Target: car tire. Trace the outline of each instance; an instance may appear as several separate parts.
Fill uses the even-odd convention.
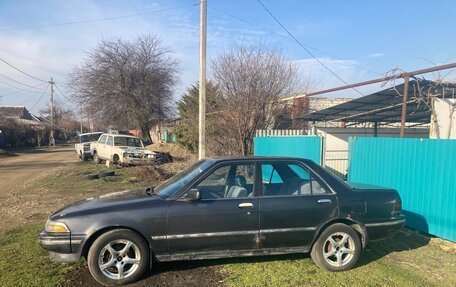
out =
[[[114,164],[118,164],[120,160],[119,156],[116,154],[113,156],[113,162]]]
[[[99,177],[102,178],[102,177],[115,176],[115,171],[103,171],[99,173]]]
[[[137,281],[148,269],[150,262],[150,250],[148,244],[141,236],[129,229],[117,229],[106,232],[96,239],[90,248],[88,254],[88,266],[91,273],[95,280],[106,286],[116,286],[128,284]]]
[[[91,180],[98,179],[101,177],[97,174],[84,174],[80,176],[81,178]]]
[[[93,158],[94,163],[96,164],[100,164],[101,162],[100,158],[99,158],[97,153],[94,153]]]
[[[313,246],[311,252],[311,256],[314,262],[320,267],[329,271],[337,272],[351,269],[357,262],[360,256],[362,249],[361,241],[356,231],[347,225],[341,223],[337,223],[330,226],[323,231]]]

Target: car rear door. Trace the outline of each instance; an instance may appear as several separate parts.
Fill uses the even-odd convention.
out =
[[[218,253],[228,254],[234,250],[241,250],[250,251],[258,248],[259,216],[259,209],[258,198],[255,194],[255,174],[256,166],[254,162],[231,162],[217,165],[191,187],[199,190],[202,196],[202,200],[189,202],[185,200],[185,193],[181,199],[173,202],[168,212],[167,233],[168,250],[172,254],[199,253]]]
[[[107,135],[102,135],[98,141],[96,148],[96,153],[97,151],[98,157],[99,157],[104,159],[105,145],[107,139]]]
[[[329,219],[337,217],[338,211],[337,197],[325,185],[318,176],[298,161],[271,161],[260,163],[260,170],[262,185],[262,193],[259,197],[260,211],[260,229],[261,249],[284,248],[308,248],[318,227]]]

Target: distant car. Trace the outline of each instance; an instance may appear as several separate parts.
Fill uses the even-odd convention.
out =
[[[91,145],[94,162],[99,163],[103,160],[109,161],[115,164],[124,165],[134,165],[154,163],[158,158],[157,153],[149,150],[145,149],[142,140],[138,137],[130,135],[118,134],[102,134],[97,142]]]
[[[84,133],[79,135],[78,137],[78,141],[75,145],[75,151],[77,155],[78,158],[84,161],[90,158],[92,158],[93,155],[91,151],[91,143],[93,143],[97,142],[99,138],[103,133],[104,132],[95,132],[91,133]]]
[[[357,262],[362,250],[369,241],[387,237],[404,226],[405,219],[401,214],[402,203],[397,190],[372,186],[349,185],[314,162],[306,159],[281,157],[235,157],[229,158],[206,159],[198,162],[155,188],[151,188],[120,192],[91,198],[71,204],[51,215],[39,237],[40,245],[51,252],[51,258],[58,261],[79,262],[81,255],[87,259],[90,272],[97,281],[106,285],[122,285],[138,280],[145,271],[152,266],[153,258],[159,261],[202,259],[309,252],[318,266],[331,271],[341,271],[351,269]]]

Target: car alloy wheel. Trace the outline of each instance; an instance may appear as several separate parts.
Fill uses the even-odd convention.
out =
[[[353,238],[349,234],[342,232],[336,232],[327,237],[323,245],[323,255],[326,262],[332,266],[337,267],[342,267],[348,264],[353,259],[355,251],[355,244]]]
[[[324,229],[312,247],[311,254],[312,259],[317,265],[326,270],[335,272],[349,270],[357,263],[362,250],[362,246],[361,239],[357,232],[351,227],[342,223],[335,223]]]
[[[118,286],[128,284],[138,280],[150,266],[150,250],[147,242],[138,234],[132,230],[124,229],[114,229],[103,234],[95,240],[89,250],[87,259],[89,269],[95,280],[104,285],[109,286]]]
[[[141,255],[140,251],[137,245],[128,240],[119,239],[109,242],[100,252],[98,258],[98,266],[105,277],[115,280],[126,279],[136,272],[139,266]]]

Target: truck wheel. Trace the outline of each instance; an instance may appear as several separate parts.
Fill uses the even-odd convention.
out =
[[[93,158],[94,163],[96,164],[100,164],[101,162],[100,158],[99,158],[97,153],[94,153]]]
[[[88,253],[88,266],[91,273],[95,280],[104,285],[115,285],[115,286],[128,284],[137,281],[144,273],[148,268],[150,261],[150,250],[148,245],[142,237],[136,233],[128,229],[116,229],[105,233],[95,240]]]
[[[337,272],[338,271],[343,271],[351,269],[358,261],[362,248],[361,242],[359,237],[355,230],[344,224],[340,223],[336,223],[325,229],[313,246],[311,252],[311,256],[314,262],[320,267],[329,271]]]

